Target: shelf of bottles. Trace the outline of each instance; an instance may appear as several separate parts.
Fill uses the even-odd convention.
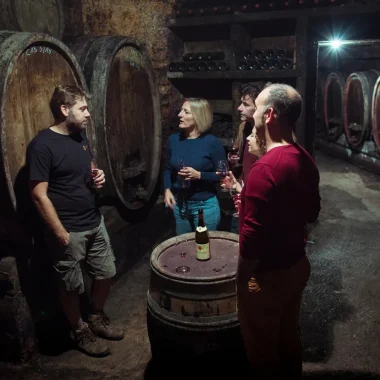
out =
[[[225,60],[225,56],[224,52],[202,52],[198,53],[188,53],[184,55],[180,61],[174,62],[169,63],[169,72],[206,72],[224,71],[229,70],[229,66]]]
[[[175,15],[177,18],[186,17],[194,17],[220,15],[233,14],[237,14],[251,12],[282,10],[336,6],[363,2],[363,0],[358,1],[354,0],[251,0],[233,1],[229,0],[225,1],[221,0],[213,2],[207,2],[208,6],[203,6],[204,2],[203,0],[201,1],[184,1],[181,6],[177,7],[175,11]]]
[[[287,49],[277,48],[275,49],[269,49],[263,50],[259,49],[251,51],[246,51],[241,59],[238,64],[238,70],[243,71],[251,70],[255,71],[260,70],[290,70],[295,69],[294,65],[293,60],[294,51]]]

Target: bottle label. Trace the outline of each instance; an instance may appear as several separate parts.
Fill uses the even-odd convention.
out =
[[[209,243],[205,244],[196,244],[196,255],[197,259],[202,260],[206,260],[210,258],[210,254]]]
[[[207,231],[207,227],[205,226],[206,227],[197,226],[196,228],[197,232],[202,232]]]

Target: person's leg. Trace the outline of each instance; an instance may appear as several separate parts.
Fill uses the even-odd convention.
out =
[[[239,218],[235,216],[232,216],[231,223],[231,227],[230,231],[233,233],[239,234]]]
[[[256,280],[256,286],[253,292],[247,291],[248,285],[238,284],[237,292],[238,308],[238,315],[243,341],[247,356],[252,368],[255,379],[260,380],[268,379],[273,380],[280,380],[280,374],[279,335],[281,316],[281,302],[277,302],[278,298],[275,291],[271,288],[270,283],[261,278]]]
[[[114,340],[119,340],[123,339],[124,335],[123,331],[112,324],[104,311],[104,307],[112,284],[112,278],[116,275],[115,259],[108,234],[102,217],[99,227],[94,230],[92,236],[89,237],[89,249],[85,261],[89,274],[93,280],[91,292],[91,299],[92,311],[89,315],[88,322],[93,332],[104,338]]]
[[[173,211],[176,225],[176,235],[181,235],[185,233],[188,233],[193,231],[189,218],[188,214],[189,212],[187,203],[183,202],[181,202],[177,200],[177,202],[175,206]]]
[[[83,274],[80,265],[80,261],[84,258],[86,245],[84,233],[75,233],[71,232],[69,244],[65,247],[59,247],[55,244],[54,259],[54,269],[59,281],[59,296],[62,310],[65,315],[72,330],[73,336],[78,348],[85,353],[92,356],[105,356],[109,354],[109,348],[92,333],[87,324],[82,321],[80,307],[79,294],[84,292]]]
[[[289,271],[289,282],[293,283],[294,288],[293,289],[292,295],[289,300],[285,305],[283,315],[280,332],[280,349],[282,373],[287,378],[298,380],[302,378],[302,349],[300,332],[299,327],[299,317],[302,294],[310,275],[310,265],[306,257],[305,257]]]

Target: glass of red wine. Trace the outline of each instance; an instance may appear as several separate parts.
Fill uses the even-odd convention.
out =
[[[228,162],[225,160],[219,160],[218,162],[217,171],[219,174],[221,178],[221,183],[223,183],[225,178],[228,174]],[[221,191],[224,192],[229,192],[229,189],[227,188],[223,188],[222,186]]]
[[[97,166],[96,161],[97,160],[93,159],[91,161],[91,176],[93,180],[98,174],[99,170]],[[92,180],[92,187],[95,188],[96,188],[96,186],[94,182]]]

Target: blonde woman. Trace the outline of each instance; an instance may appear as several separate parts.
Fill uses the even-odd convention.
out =
[[[198,223],[198,210],[203,209],[205,222],[209,230],[217,230],[220,220],[220,210],[216,194],[216,184],[220,182],[220,177],[215,173],[219,160],[226,160],[225,151],[219,140],[208,132],[211,127],[213,115],[211,107],[207,100],[196,98],[189,98],[183,104],[178,116],[180,132],[169,137],[164,170],[164,198],[166,206],[173,210],[175,218],[177,235],[194,231]]]

